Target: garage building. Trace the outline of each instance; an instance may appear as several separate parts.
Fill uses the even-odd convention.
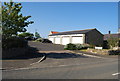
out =
[[[103,34],[101,34],[95,27],[94,29],[90,29],[80,30],[73,31],[59,32],[55,32],[51,31],[49,37],[48,35],[48,39],[52,41],[52,43],[56,44],[60,44],[65,45],[70,43],[77,44],[87,44],[98,45],[99,46],[103,44]]]

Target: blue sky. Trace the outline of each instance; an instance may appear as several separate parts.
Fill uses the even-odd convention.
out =
[[[64,31],[81,30],[86,29],[97,28],[100,32],[104,34],[108,33],[109,29],[112,33],[117,33],[118,29],[118,3],[116,2],[23,2],[22,5],[23,6],[22,11],[24,16],[31,15],[32,17],[28,20],[32,20],[35,22],[27,28],[28,30],[28,32],[34,33],[36,29],[38,33],[39,32],[42,37],[47,37],[50,31],[56,31],[60,32]]]

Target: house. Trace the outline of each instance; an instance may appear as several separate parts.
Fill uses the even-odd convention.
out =
[[[120,27],[118,30],[118,33],[111,34],[111,32],[110,30],[108,34],[104,34],[104,38],[103,36],[104,40],[103,42],[104,48],[109,48],[108,41],[107,40],[111,38],[115,39],[114,38],[116,39],[117,37],[118,41],[119,42],[113,42],[113,46],[114,45],[119,44],[112,49],[118,50],[116,49],[120,49]],[[115,43],[116,43],[117,44],[115,44]]]
[[[104,40],[103,44],[104,42],[104,48],[108,48],[108,44],[107,40],[111,38],[111,37],[114,38],[118,38],[119,39],[118,42],[118,46],[120,47],[120,28],[118,33],[111,34],[110,30],[108,34],[104,34],[104,38],[103,36]],[[116,49],[120,49],[120,48],[118,48]],[[117,42],[116,41],[116,43],[117,43]]]
[[[104,34],[104,40],[108,40],[110,37],[115,38],[120,38],[120,34],[118,33],[119,34],[115,33],[117,34]]]
[[[60,32],[52,31],[51,30],[50,34],[55,34]]]
[[[88,29],[82,30],[70,31],[62,32],[52,33],[54,34],[51,33],[49,34],[48,39],[50,40],[55,44],[60,44],[65,45],[70,43],[77,44],[86,44],[84,43],[88,44],[97,45],[102,45],[103,43],[103,34],[102,34],[95,28],[93,29]]]

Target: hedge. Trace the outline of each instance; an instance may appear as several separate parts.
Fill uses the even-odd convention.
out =
[[[8,39],[2,38],[2,48],[5,49],[16,48],[20,48],[28,46],[28,42],[24,39],[19,37],[13,37],[9,38],[6,38]]]
[[[76,50],[77,48],[75,44],[70,43],[64,46],[65,51],[66,50]]]
[[[89,44],[74,44],[70,43],[64,46],[65,51],[66,50],[75,50],[86,49],[92,46],[88,45]]]
[[[41,42],[43,41],[43,38],[39,38],[34,41]]]

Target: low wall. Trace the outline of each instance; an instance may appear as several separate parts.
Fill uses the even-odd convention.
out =
[[[24,48],[15,48],[4,50],[2,50],[2,58],[4,59],[9,58],[13,58],[21,55],[25,55],[28,51],[28,48],[26,47]]]

